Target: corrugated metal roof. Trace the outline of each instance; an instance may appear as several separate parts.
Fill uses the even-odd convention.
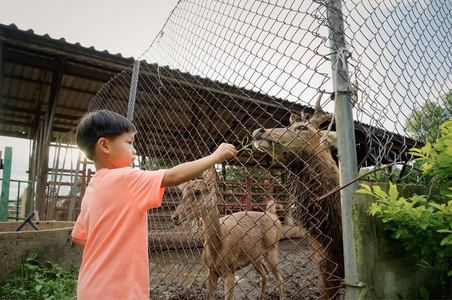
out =
[[[1,88],[0,113],[0,135],[28,138],[33,138],[39,123],[47,112],[52,85],[52,77],[60,75],[59,87],[53,83],[58,89],[58,95],[52,136],[55,138],[57,132],[67,132],[75,126],[76,122],[87,110],[89,101],[108,80],[132,64],[134,59],[124,57],[120,54],[112,54],[105,50],[100,52],[93,47],[86,48],[77,43],[73,44],[67,43],[65,39],[53,39],[48,34],[42,35],[35,34],[33,30],[19,30],[15,24],[7,25],[0,24],[1,66],[0,80]]]
[[[0,105],[0,135],[28,138],[33,138],[48,109],[52,86],[58,90],[52,136],[54,140],[58,132],[67,133],[75,127],[79,119],[87,112],[90,101],[108,80],[126,69],[124,80],[130,83],[129,75],[132,69],[133,58],[124,58],[120,54],[114,55],[106,51],[98,51],[93,48],[82,47],[79,43],[69,44],[63,39],[52,39],[48,35],[38,36],[32,30],[24,31],[20,30],[14,25],[0,25],[1,61],[0,85],[2,89]],[[256,119],[263,122],[262,118],[271,111],[274,118],[288,123],[288,110],[296,112],[306,108],[301,105],[238,87],[229,85],[169,68],[143,62],[142,67],[147,70],[140,77],[143,81],[165,78],[171,91],[171,85],[177,82],[176,86],[204,91],[218,95],[219,102],[233,98],[246,108],[249,102],[260,106],[255,112]],[[365,129],[371,126],[355,122],[356,133],[360,156],[366,156],[365,142],[366,138]],[[396,151],[406,144],[414,145],[413,141],[407,142],[405,137],[391,133]],[[389,133],[374,127],[374,134],[381,136]],[[167,111],[167,115],[178,114],[174,111]],[[178,93],[170,93],[171,97],[177,98]],[[121,96],[122,103],[128,99]],[[52,78],[60,78],[52,83]],[[266,114],[260,112],[268,110]]]
[[[66,45],[71,45],[75,47],[86,49],[92,51],[104,53],[109,55],[116,56],[119,58],[124,58],[133,60],[135,58],[131,57],[125,57],[120,53],[115,53],[117,54],[111,53],[107,49],[101,50],[97,49],[93,46],[86,47],[82,46],[79,42],[73,43],[68,43],[64,37],[57,39],[58,38],[53,38],[48,34],[40,35],[36,33],[35,33],[33,29],[23,30],[18,28],[16,24],[13,23],[9,25],[0,24],[0,26],[2,26],[10,28],[10,29],[15,31],[33,35],[37,37],[41,37],[52,41],[53,42],[59,42]]]

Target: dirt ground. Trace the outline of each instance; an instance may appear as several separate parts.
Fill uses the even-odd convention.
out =
[[[206,299],[206,293],[205,282],[207,273],[200,256],[202,249],[186,249],[177,251],[151,252],[150,257],[151,299],[174,300],[181,299],[185,300],[192,299]],[[286,299],[320,299],[320,280],[317,275],[317,268],[312,260],[306,239],[286,239],[280,241],[279,249],[280,266],[284,279],[284,291]],[[260,283],[260,276],[249,266],[236,272],[237,283],[234,290],[234,299],[259,299]],[[266,289],[266,299],[279,299],[274,278],[271,273]],[[220,279],[215,299],[224,299],[223,283]],[[343,300],[343,290],[339,298]]]

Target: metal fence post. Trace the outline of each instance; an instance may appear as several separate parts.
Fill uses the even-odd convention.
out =
[[[5,147],[4,163],[3,170],[2,186],[0,204],[0,221],[3,222],[9,221],[8,220],[9,193],[11,177],[12,155],[12,147]]]
[[[137,88],[137,84],[140,70],[140,62],[139,60],[135,60],[133,66],[132,76],[130,89],[129,93],[129,97],[127,115],[127,119],[131,121],[132,123],[133,119],[134,111],[136,95]]]
[[[342,4],[342,0],[326,0],[329,31],[329,35],[330,45],[333,52],[331,61],[332,65],[332,78],[336,97],[335,114],[340,174],[340,184],[343,185],[351,181],[357,177],[358,173],[357,167],[356,148],[354,125],[352,107],[350,100],[351,94],[347,63],[347,55],[344,30],[344,22],[341,8]],[[358,277],[357,260],[355,249],[355,243],[353,226],[354,226],[351,216],[352,208],[352,197],[357,188],[357,182],[341,190],[342,223],[343,233],[345,278],[346,288],[346,299],[358,299],[361,285]]]

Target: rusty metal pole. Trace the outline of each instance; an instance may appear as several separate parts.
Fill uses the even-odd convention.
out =
[[[341,0],[326,0],[330,43],[332,53],[332,79],[336,96],[335,113],[340,175],[340,182],[341,186],[353,180],[358,176],[356,152],[356,145],[353,115],[351,101],[350,80],[349,82],[347,60],[348,52],[346,48]],[[355,247],[354,228],[352,217],[352,197],[357,188],[357,182],[341,190],[342,226],[343,232],[344,262],[346,290],[346,299],[358,299],[362,285],[358,279],[357,258]]]

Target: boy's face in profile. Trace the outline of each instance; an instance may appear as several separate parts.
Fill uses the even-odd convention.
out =
[[[136,158],[136,151],[133,145],[134,140],[135,132],[127,132],[117,136],[113,139],[108,139],[108,153],[109,151],[108,159],[111,165],[116,168],[129,167],[133,166],[133,164]]]

